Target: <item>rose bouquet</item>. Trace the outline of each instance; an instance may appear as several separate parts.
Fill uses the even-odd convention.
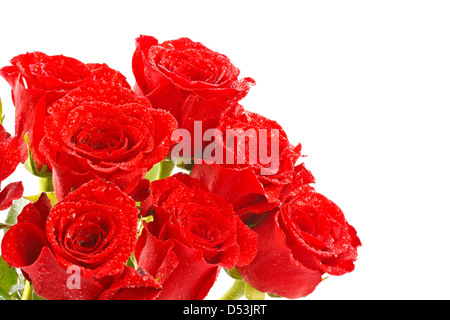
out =
[[[187,38],[161,42],[150,36],[140,36],[136,41],[136,49],[131,60],[135,82],[134,89],[121,73],[102,63],[85,63],[66,56],[50,56],[40,51],[18,55],[0,73],[10,86],[15,110],[15,131],[12,136],[0,125],[0,182],[10,176],[21,162],[32,175],[39,177],[40,194],[26,196],[21,180],[0,188],[0,210],[5,211],[1,248],[0,297],[7,299],[60,299],[96,300],[100,299],[195,300],[205,299],[223,268],[235,281],[221,299],[262,299],[266,294],[294,299],[310,295],[326,275],[341,275],[353,271],[360,240],[339,207],[314,189],[315,177],[300,160],[301,144],[292,144],[281,126],[275,121],[245,109],[240,102],[256,82],[251,78],[239,78],[239,71],[227,57]]]

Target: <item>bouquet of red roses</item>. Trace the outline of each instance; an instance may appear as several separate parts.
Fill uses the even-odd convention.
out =
[[[313,188],[315,179],[304,163],[297,163],[301,155],[301,144],[291,144],[283,128],[276,122],[244,108],[240,103],[255,83],[252,78],[239,79],[239,71],[227,57],[187,38],[161,42],[150,36],[139,36],[132,59],[135,84],[133,89],[123,74],[102,63],[84,63],[66,56],[50,56],[41,52],[25,53],[12,58],[11,65],[0,68],[0,74],[10,85],[15,111],[15,131],[13,137],[0,125],[0,182],[11,175],[21,162],[39,180],[40,194],[24,196],[23,182],[14,182],[2,187],[0,194],[0,210],[5,210],[5,221],[0,226],[5,231],[1,245],[0,296],[6,299],[95,299],[199,300],[205,298],[223,268],[234,280],[234,284],[222,299],[239,299],[245,294],[248,299],[261,299],[266,294],[294,299],[311,294],[325,275],[341,275],[353,271],[360,240],[338,206]],[[5,117],[0,110],[0,122]]]

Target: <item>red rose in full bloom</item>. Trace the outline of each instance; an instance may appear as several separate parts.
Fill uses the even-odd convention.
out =
[[[154,37],[141,35],[136,41],[136,48],[133,58],[133,70],[136,80],[135,90],[149,99],[154,107],[169,111],[176,119],[180,128],[187,129],[192,135],[194,131],[194,121],[201,121],[203,131],[217,126],[219,119],[225,111],[236,106],[237,102],[246,96],[251,86],[255,83],[253,79],[249,78],[238,79],[240,71],[230,62],[229,58],[208,48],[199,42],[195,42],[188,38],[181,38],[160,43]]]
[[[257,256],[249,265],[237,268],[243,279],[258,290],[275,294],[292,299],[302,297],[312,293],[321,280],[324,273],[332,275],[341,275],[352,271],[357,257],[357,248],[361,243],[354,228],[347,222],[341,209],[333,202],[306,184],[299,188],[288,190],[283,196],[283,202],[280,208],[268,213],[264,220],[252,229],[258,234],[258,243]]]
[[[23,139],[24,135],[28,133],[29,144],[35,160],[40,168],[41,164],[46,164],[45,159],[39,151],[38,147],[43,135],[43,125],[49,106],[72,90],[88,82],[101,79],[110,82],[114,82],[130,89],[125,77],[119,72],[110,68],[105,64],[85,64],[73,58],[60,55],[50,56],[41,52],[34,52],[19,55],[10,60],[12,66],[6,66],[0,69],[0,75],[11,85],[12,97],[15,107],[15,136],[19,137],[21,161],[25,162],[28,157],[27,146]]]
[[[162,110],[152,109],[148,100],[142,97],[118,84],[101,81],[94,81],[83,85],[67,94],[51,106],[45,122],[45,135],[40,146],[40,150],[47,158],[52,167],[53,182],[58,200],[64,198],[72,189],[80,186],[90,180],[100,178],[114,183],[120,188],[140,202],[136,197],[136,192],[141,192],[142,183],[149,183],[144,177],[146,172],[150,170],[152,166],[165,158],[168,152],[172,132],[176,127],[176,121],[170,114]]]
[[[38,295],[47,299],[77,299],[154,298],[159,294],[160,286],[147,271],[133,269],[124,266],[134,249],[137,239],[138,208],[133,200],[111,183],[98,179],[88,183],[71,193],[52,208],[47,196],[43,193],[37,202],[28,204],[18,216],[17,223],[6,232],[1,245],[3,259],[12,267],[20,268],[25,276],[33,285],[35,291]],[[79,270],[79,287],[70,287],[71,270]]]
[[[214,152],[207,153],[209,146],[207,146],[203,155],[203,163],[193,165],[192,176],[202,181],[210,191],[219,195],[232,204],[237,214],[246,222],[251,218],[253,213],[260,214],[268,211],[280,205],[279,195],[284,186],[292,182],[296,162],[300,156],[301,145],[294,146],[290,143],[284,130],[278,123],[254,112],[244,111],[242,107],[223,116],[216,130],[214,141]],[[234,132],[231,136],[228,132]],[[207,154],[214,154],[212,157]]]
[[[163,283],[163,289],[157,299],[172,300],[176,299],[191,300],[203,299],[207,294],[215,281],[220,267],[231,268],[237,265],[246,265],[251,261],[256,253],[256,236],[253,231],[243,224],[233,211],[232,206],[219,196],[209,192],[202,183],[186,174],[179,173],[168,178],[152,182],[154,220],[146,225],[143,231],[144,237],[139,238],[136,254],[138,265],[148,263],[148,255],[143,254],[158,245],[155,241],[162,242],[171,245],[178,261],[177,265]]]
[[[0,123],[0,164],[1,162],[0,171],[0,210],[4,210],[10,207],[13,201],[20,198],[24,192],[22,182],[15,182],[8,184],[5,188],[1,189],[1,182],[10,176],[15,170],[20,161],[20,156],[17,151],[19,147],[19,142],[17,137],[12,137],[4,128]]]

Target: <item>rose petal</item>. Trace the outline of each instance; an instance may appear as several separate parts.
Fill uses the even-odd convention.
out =
[[[112,82],[117,83],[126,88],[131,89],[131,87],[127,81],[126,82],[126,77],[121,73],[120,72],[110,68],[109,66],[103,63],[104,64],[96,63],[89,63],[85,65],[94,75],[95,80],[101,79],[106,81],[107,82]]]
[[[160,241],[144,228],[137,242],[135,250],[135,255],[138,266],[144,269],[160,283],[163,284],[166,279],[170,276],[171,272],[175,269],[178,264],[178,260],[174,251],[173,250],[174,244],[172,240]]]
[[[36,294],[48,300],[92,300],[97,298],[104,288],[91,278],[87,278],[80,273],[76,266],[73,266],[72,269],[65,268],[59,265],[49,247],[43,247],[42,251],[34,263],[23,268],[33,284],[33,288]]]
[[[11,60],[11,64],[17,67],[21,74],[25,76],[29,87],[46,90],[69,90],[74,88],[93,76],[92,74],[86,66],[81,62],[73,58],[61,55],[49,56],[41,52],[33,52],[16,56]]]
[[[108,289],[103,292],[99,298],[99,300],[154,300],[159,294],[161,290],[161,285],[152,277],[146,272],[141,269],[137,270],[130,267],[125,267],[122,275],[116,279]]]
[[[258,246],[256,258],[249,265],[237,268],[244,281],[248,282],[255,288],[260,291],[276,294],[291,299],[296,299],[307,295],[313,292],[315,288],[322,280],[322,272],[318,270],[308,269],[300,262],[293,258],[291,251],[286,245],[285,237],[277,225],[277,214],[271,213],[259,224],[253,229],[258,235]]]
[[[22,210],[17,219],[17,223],[22,223],[26,222],[34,224],[38,227],[44,232],[45,228],[46,221],[50,210],[52,206],[50,201],[46,193],[41,193],[40,197],[36,202],[27,204]]]
[[[257,253],[258,236],[253,230],[248,227],[239,219],[236,220],[237,228],[236,227],[237,235],[237,241],[239,244],[240,253],[239,251],[239,259],[236,263],[237,266],[244,266],[249,264],[253,260]]]
[[[12,174],[15,170],[17,166],[20,162],[20,153],[18,152],[19,148],[19,141],[17,137],[13,137],[7,132],[0,123],[0,163],[2,164],[0,168],[0,183]]]
[[[24,223],[20,223],[13,226],[6,232],[2,240],[1,247],[2,256],[5,262],[6,262],[12,267],[21,268],[33,264],[38,257],[42,249],[47,242],[44,232],[37,226],[31,223],[26,222]]]
[[[0,210],[4,210],[7,209],[12,206],[14,200],[21,198],[23,193],[24,189],[22,182],[14,182],[9,184],[4,188],[0,191]]]
[[[242,170],[227,168],[218,164],[194,164],[191,174],[191,176],[203,182],[208,188],[212,192],[222,197],[233,205],[235,212],[240,210],[245,213],[245,208],[249,205],[254,205],[257,203],[267,208],[267,204],[272,202],[264,198],[265,192],[263,186],[258,180],[251,168],[247,168]],[[278,200],[273,198],[275,207],[278,205]],[[253,213],[259,211],[254,208]],[[269,208],[273,206],[271,204]]]
[[[206,296],[215,282],[221,268],[207,263],[203,260],[201,250],[189,248],[175,242],[174,251],[175,252],[179,262],[178,266],[174,269],[170,275],[165,281],[163,285],[163,289],[157,299],[158,300],[203,300]]]

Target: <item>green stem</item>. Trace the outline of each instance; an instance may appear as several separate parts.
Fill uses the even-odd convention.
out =
[[[52,177],[39,177],[39,192],[52,192],[54,191],[54,187],[52,181]]]
[[[236,267],[231,268],[233,269],[224,269],[224,270],[228,276],[229,276],[234,279],[238,280],[242,280],[242,278],[238,271],[237,271]]]
[[[25,280],[25,287],[22,295],[21,300],[32,300],[32,294],[33,290],[32,285],[28,280]]]
[[[242,280],[235,280],[232,286],[220,299],[221,300],[239,300],[240,298],[244,296],[245,286],[245,282]]]
[[[246,283],[245,288],[245,295],[248,300],[265,300],[265,293],[258,290],[254,288],[248,283]]]

